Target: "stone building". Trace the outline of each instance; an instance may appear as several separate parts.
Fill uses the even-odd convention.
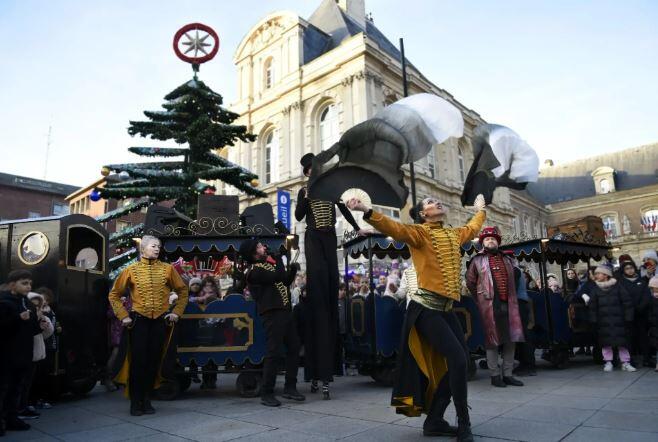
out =
[[[78,187],[64,184],[10,174],[0,173],[0,220],[8,220],[65,215],[69,213],[69,207],[65,200],[67,195],[77,189]]]
[[[102,199],[98,201],[92,201],[89,196],[95,188],[104,186],[106,181],[105,176],[98,180],[84,187],[77,189],[66,197],[66,201],[70,208],[70,213],[77,213],[87,215],[94,218],[116,209],[121,205],[129,205],[133,200],[131,199],[118,200],[114,199]],[[107,222],[103,224],[110,234],[121,230],[144,222],[145,219],[146,207],[136,212],[131,213],[125,216]]]
[[[366,16],[364,0],[323,0],[307,20],[292,12],[276,12],[265,17],[249,30],[235,51],[234,60],[238,73],[238,95],[230,110],[242,115],[235,123],[244,125],[259,138],[253,143],[240,143],[227,150],[229,159],[253,170],[261,177],[260,188],[269,194],[268,201],[276,207],[276,191],[280,188],[289,190],[294,200],[304,183],[299,160],[307,151],[317,153],[331,146],[349,128],[373,116],[385,106],[403,97],[400,51],[375,25],[372,18]],[[447,222],[454,225],[464,224],[473,212],[461,207],[460,198],[463,182],[473,159],[470,139],[476,126],[485,122],[475,111],[462,104],[408,63],[407,75],[410,94],[429,92],[447,99],[462,112],[465,123],[465,137],[435,148],[427,157],[415,164],[418,198],[437,196],[451,208]],[[489,214],[488,224],[496,224],[506,232],[536,232],[540,236],[545,229],[545,209],[525,193],[501,189],[497,193]],[[407,220],[406,211],[393,208],[379,208],[393,216]],[[340,235],[347,226],[339,217],[337,230]],[[296,224],[293,229],[297,234],[303,234],[304,224]],[[241,201],[242,207],[255,201],[245,195]],[[516,221],[517,207],[522,207],[522,220]],[[225,188],[223,193],[236,193],[233,189]]]
[[[550,225],[560,224],[568,220],[581,218],[588,215],[594,215],[602,218],[607,239],[614,247],[613,251],[614,257],[626,252],[639,261],[645,251],[658,249],[658,143],[649,145],[632,148],[557,165],[549,161],[541,168],[539,181],[528,186],[527,193],[546,207],[547,215],[546,222]]]

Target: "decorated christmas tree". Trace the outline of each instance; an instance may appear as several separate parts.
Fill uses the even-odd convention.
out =
[[[98,217],[97,221],[106,222],[126,215],[161,201],[175,201],[174,209],[195,220],[199,193],[215,193],[216,189],[211,182],[218,180],[231,185],[251,196],[266,196],[263,192],[257,189],[259,177],[248,170],[223,158],[217,152],[239,140],[246,142],[254,141],[256,137],[246,131],[246,127],[232,124],[239,115],[222,107],[222,97],[197,78],[198,64],[193,64],[195,74],[193,79],[180,86],[165,96],[164,110],[143,112],[149,121],[131,121],[127,133],[162,141],[172,140],[180,145],[187,143],[187,147],[130,147],[129,151],[143,157],[173,158],[165,161],[105,165],[101,173],[108,178],[105,186],[92,191],[91,199],[133,199],[131,203]],[[143,225],[136,225],[111,235],[110,242],[116,248],[121,249],[132,246],[132,238],[143,234]],[[111,267],[116,271],[128,264],[137,256],[134,248],[111,259]],[[197,38],[190,43],[204,49],[203,42],[197,34]]]

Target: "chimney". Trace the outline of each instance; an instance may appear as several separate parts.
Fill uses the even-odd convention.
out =
[[[335,0],[340,8],[363,28],[365,32],[366,25],[365,0]]]
[[[548,159],[544,161],[544,165],[548,167],[550,167],[554,166],[554,161],[552,159]]]

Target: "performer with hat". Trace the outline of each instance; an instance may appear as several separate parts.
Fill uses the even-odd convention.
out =
[[[261,403],[266,406],[278,407],[282,404],[274,395],[274,389],[277,371],[277,357],[282,346],[285,345],[286,350],[284,398],[303,402],[305,398],[296,389],[300,343],[293,317],[289,286],[294,280],[299,267],[298,263],[292,263],[287,271],[280,256],[275,257],[268,255],[266,247],[255,239],[247,239],[241,243],[239,253],[249,266],[246,272],[246,282],[252,296],[256,302],[258,314],[261,316],[266,333],[266,353],[264,361]]]
[[[524,341],[523,328],[517,296],[514,262],[513,258],[502,253],[499,249],[501,238],[497,227],[488,227],[483,229],[479,236],[479,240],[483,247],[481,251],[472,259],[466,275],[467,287],[475,300],[482,318],[485,334],[486,357],[491,379],[491,384],[497,387],[516,386],[523,386],[523,382],[513,377],[512,371],[514,363],[515,343]],[[499,355],[499,346],[502,346],[503,362],[501,370],[498,363]]]
[[[311,392],[318,392],[318,381],[322,381],[323,399],[330,399],[329,384],[333,379],[336,339],[338,339],[338,315],[337,306],[339,282],[338,263],[336,252],[337,248],[337,240],[335,227],[336,219],[336,205],[350,225],[359,233],[363,233],[350,212],[342,202],[312,200],[308,198],[306,188],[302,188],[298,194],[295,215],[298,222],[306,219],[307,226],[304,237],[306,263],[308,314],[312,317],[304,318],[309,327],[305,332],[305,364],[309,364],[311,379]],[[314,157],[314,153],[307,153],[300,160],[305,176],[309,178]]]
[[[176,270],[169,264],[158,260],[161,247],[160,239],[146,234],[140,240],[140,260],[121,272],[108,296],[111,305],[117,318],[128,331],[127,348],[122,348],[123,355],[121,368],[115,379],[117,383],[126,385],[126,393],[130,399],[130,414],[134,416],[155,413],[150,401],[151,392],[160,383],[160,367],[162,356],[168,349],[173,331],[173,323],[177,322],[186,307],[188,298],[188,288]],[[126,288],[130,290],[132,311],[128,313],[121,299],[124,295]],[[178,294],[178,302],[170,313],[170,295],[172,291]]]
[[[410,215],[419,223],[412,225],[399,223],[365,206],[360,200],[353,198],[347,204],[350,209],[365,212],[364,220],[381,232],[407,244],[417,273],[418,290],[411,294],[403,328],[402,340],[397,362],[397,376],[391,402],[398,413],[410,416],[419,416],[423,413],[428,414],[423,426],[423,434],[427,436],[456,435],[459,442],[473,441],[467,401],[467,379],[468,353],[462,328],[452,308],[454,301],[460,300],[461,284],[461,246],[474,238],[479,231],[486,217],[484,197],[480,194],[475,200],[476,215],[464,226],[457,228],[444,227],[444,220],[447,210],[440,201],[434,198],[426,198],[412,208]],[[453,397],[458,420],[458,427],[450,426],[442,416]]]

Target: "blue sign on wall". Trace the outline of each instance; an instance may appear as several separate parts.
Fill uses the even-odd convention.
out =
[[[279,189],[277,192],[277,219],[283,223],[287,229],[291,230],[290,212],[290,208],[291,204],[290,199],[290,193],[284,190]]]

